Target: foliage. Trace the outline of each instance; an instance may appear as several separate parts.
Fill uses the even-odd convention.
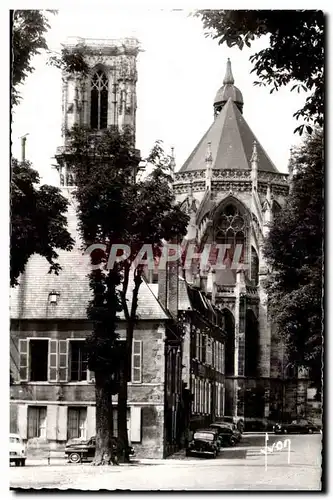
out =
[[[38,173],[32,169],[30,162],[20,162],[13,158],[12,163],[11,194],[11,237],[10,276],[11,286],[17,285],[19,276],[23,271],[30,256],[36,253],[45,257],[50,264],[50,272],[58,273],[61,267],[56,261],[58,255],[56,249],[70,250],[74,243],[67,230],[67,220],[65,215],[68,205],[67,200],[60,194],[60,190],[54,186],[43,185],[36,189],[40,181]]]
[[[323,126],[324,104],[324,15],[322,11],[309,10],[201,10],[194,14],[201,18],[205,29],[209,29],[205,36],[211,36],[221,44],[226,43],[229,47],[238,46],[241,50],[245,45],[250,47],[252,41],[264,35],[269,36],[269,47],[261,50],[250,57],[253,67],[252,72],[256,73],[260,80],[255,85],[269,85],[271,93],[280,87],[296,81],[291,90],[304,90],[310,92],[303,107],[294,114],[297,120],[301,118],[306,124],[306,132],[311,133],[312,129],[311,124]],[[302,134],[305,124],[297,126],[296,131]]]
[[[55,67],[66,71],[71,74],[77,74],[81,76],[88,75],[89,71],[89,67],[84,58],[84,54],[87,54],[87,47],[83,44],[75,46],[71,51],[65,47],[62,49],[61,54],[54,54],[49,57],[48,64]]]
[[[18,86],[24,82],[27,77],[34,69],[31,65],[32,58],[43,50],[47,50],[47,44],[44,35],[50,27],[46,11],[55,15],[56,11],[29,10],[15,10],[11,12],[12,34],[12,105],[18,104],[20,97]]]
[[[316,129],[312,135],[305,138],[303,145],[292,152],[291,167],[294,172],[292,190],[285,206],[278,215],[272,226],[265,247],[265,254],[274,272],[267,285],[270,298],[270,309],[279,333],[285,339],[291,362],[296,366],[309,367],[311,376],[319,389],[321,385],[322,339],[323,325],[323,250],[324,212],[323,193],[324,179],[323,134],[322,129]]]
[[[105,386],[105,380],[110,369],[112,382],[104,390],[118,391],[118,433],[122,448],[126,449],[128,444],[126,419],[127,405],[127,384],[129,380],[133,334],[136,320],[139,289],[144,277],[144,265],[138,265],[131,269],[132,264],[137,257],[143,244],[151,244],[155,255],[159,255],[162,242],[185,234],[188,218],[174,202],[169,176],[170,158],[166,156],[160,143],[156,143],[145,163],[147,167],[153,167],[152,173],[142,180],[137,179],[138,167],[140,159],[138,152],[134,147],[133,132],[130,127],[125,127],[121,130],[115,127],[95,133],[87,129],[74,126],[67,134],[67,144],[66,161],[71,167],[75,177],[78,208],[79,228],[85,245],[100,243],[107,245],[106,255],[101,255],[96,252],[92,252],[92,262],[101,261],[101,269],[92,271],[90,275],[90,286],[93,291],[93,299],[88,308],[88,314],[93,320],[93,333],[88,337],[89,357],[89,365],[91,369],[98,370],[102,376],[96,379],[96,399],[101,394],[100,385]],[[118,263],[111,269],[106,268],[110,246],[115,243],[127,244],[131,249],[131,254],[127,260]],[[117,314],[122,309],[126,322],[126,334],[125,351],[121,350],[116,329]],[[128,286],[133,287],[131,304],[128,301]],[[106,463],[99,459],[98,463]],[[97,422],[100,417],[96,414]]]

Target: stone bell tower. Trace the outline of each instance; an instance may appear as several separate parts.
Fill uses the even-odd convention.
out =
[[[70,129],[76,124],[90,129],[96,133],[101,130],[114,126],[121,128],[125,125],[131,125],[135,134],[136,118],[136,91],[137,73],[136,62],[139,51],[139,42],[136,38],[113,39],[89,39],[69,37],[63,45],[69,52],[79,49],[83,52],[85,61],[89,67],[89,73],[85,77],[81,74],[70,74],[64,71],[62,75],[62,129],[63,145],[57,149],[56,157],[59,164],[57,168],[60,176],[60,185],[64,187],[71,187],[75,185],[74,176],[66,159],[68,147],[65,131]]]

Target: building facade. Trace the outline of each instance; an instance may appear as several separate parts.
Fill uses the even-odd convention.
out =
[[[63,112],[63,144],[57,152],[59,178],[62,193],[69,201],[67,218],[69,230],[76,244],[71,252],[60,251],[58,260],[61,267],[59,275],[49,274],[48,262],[38,255],[33,255],[29,260],[16,288],[11,291],[11,340],[10,345],[11,367],[10,420],[11,432],[18,432],[27,443],[29,449],[37,449],[39,453],[53,449],[62,449],[67,441],[75,439],[88,439],[95,434],[95,398],[94,375],[88,368],[85,338],[93,330],[85,312],[91,296],[88,279],[89,255],[83,255],[77,224],[74,175],[67,159],[70,148],[65,132],[76,124],[84,126],[96,132],[114,126],[130,125],[135,133],[136,92],[138,42],[134,39],[116,40],[76,40],[66,42],[67,50],[82,49],[90,69],[88,76],[63,74],[62,108]],[[138,304],[138,321],[135,329],[133,343],[132,374],[128,389],[128,421],[129,437],[138,457],[161,458],[178,449],[184,441],[188,420],[191,390],[198,401],[198,413],[204,415],[213,411],[212,403],[208,403],[208,384],[209,374],[205,374],[205,393],[199,381],[197,390],[183,382],[183,358],[185,323],[179,320],[179,289],[178,268],[159,273],[158,284],[142,282]],[[124,317],[120,315],[118,327],[120,338],[125,338],[126,325]],[[113,396],[114,431],[117,435],[117,396]],[[130,282],[128,301],[133,287]],[[186,325],[192,325],[187,316]]]

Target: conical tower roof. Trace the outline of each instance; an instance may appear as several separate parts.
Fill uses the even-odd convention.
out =
[[[253,144],[256,140],[258,157],[258,170],[267,172],[278,173],[277,169],[250,128],[243,116],[234,100],[230,96],[227,102],[217,116],[213,123],[182,167],[179,172],[197,171],[205,169],[205,160],[207,149],[207,144],[211,142],[212,164],[212,169],[231,170],[251,170],[251,160]]]

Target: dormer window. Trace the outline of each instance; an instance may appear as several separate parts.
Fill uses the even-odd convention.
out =
[[[99,130],[107,128],[108,100],[108,79],[106,75],[102,70],[98,70],[93,74],[91,82],[91,107],[90,124],[92,129],[97,129]]]
[[[50,292],[49,297],[49,303],[55,305],[58,303],[59,295],[59,293],[55,291],[51,291],[53,292]]]

